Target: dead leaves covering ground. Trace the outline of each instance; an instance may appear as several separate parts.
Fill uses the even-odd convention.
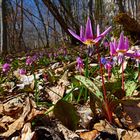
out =
[[[25,134],[25,132],[27,136],[28,133],[28,137],[30,134],[31,138],[33,136],[33,132],[31,132],[30,127],[30,123],[26,123],[31,120],[36,116],[40,114],[44,114],[45,110],[37,110],[34,101],[26,95],[22,95],[20,96],[12,99],[6,102],[7,103],[0,104],[0,115],[1,113],[0,122],[0,136],[3,137],[8,137],[14,133],[15,132],[22,129],[22,133],[21,138],[23,140],[23,137],[26,137]]]

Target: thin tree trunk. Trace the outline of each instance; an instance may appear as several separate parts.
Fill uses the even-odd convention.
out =
[[[39,37],[41,41],[44,47],[45,47],[45,45],[42,37],[38,29],[33,21],[28,17],[26,13],[23,14],[27,17],[27,18],[32,24],[36,30],[38,34],[38,39]]]
[[[64,19],[58,10],[58,8],[53,4],[51,0],[42,0],[43,2],[48,8],[52,14],[55,18],[66,33],[72,37],[72,38],[71,39],[71,40],[74,45],[77,41],[74,37],[71,36],[71,35],[68,30],[68,28],[70,28],[68,24]],[[79,28],[77,28],[75,29],[78,34],[79,32]]]
[[[24,20],[23,17],[23,0],[21,0],[21,4],[20,13],[21,14],[20,19],[20,27],[19,40],[19,51],[22,46],[22,40],[23,28],[24,24],[23,26],[24,21],[22,20]]]
[[[6,0],[2,0],[2,15],[1,30],[1,53],[2,55],[6,55],[8,53],[7,40],[7,17],[6,19],[7,15],[7,1]]]
[[[117,0],[117,3],[119,8],[119,12],[124,13],[125,13],[124,5],[123,4],[123,0]]]
[[[44,27],[45,36],[47,43],[48,48],[49,46],[49,41],[48,34],[44,20],[44,19],[39,6],[39,1],[38,0],[34,0],[36,6],[41,20],[42,21],[43,29]]]

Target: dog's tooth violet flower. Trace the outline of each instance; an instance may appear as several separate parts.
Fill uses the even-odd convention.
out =
[[[86,25],[85,33],[83,28],[81,25],[80,30],[80,35],[77,35],[76,33],[69,29],[68,30],[71,34],[71,35],[83,43],[87,45],[90,45],[95,44],[101,40],[111,29],[112,28],[111,26],[104,31],[104,32],[100,34],[99,24],[98,26],[97,24],[97,28],[96,32],[97,30],[97,34],[95,37],[93,34],[91,22],[90,18],[88,17]]]
[[[79,57],[77,57],[76,62],[77,63],[76,66],[76,70],[78,70],[81,74],[83,67],[84,69],[84,64],[82,59]]]
[[[4,72],[8,72],[10,69],[10,64],[6,63],[4,65],[3,63],[2,70]]]

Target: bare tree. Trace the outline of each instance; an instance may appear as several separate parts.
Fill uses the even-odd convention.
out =
[[[44,27],[45,36],[47,43],[48,48],[49,46],[49,39],[48,34],[45,23],[44,19],[39,6],[39,1],[38,0],[34,0],[36,6],[41,20],[42,21],[43,29]]]
[[[1,0],[0,4],[1,2],[1,14],[2,12],[1,17],[1,55],[6,55],[8,53],[7,42],[7,0]]]
[[[58,22],[62,28],[67,34],[71,36],[71,35],[68,30],[69,27],[70,29],[69,23],[68,25],[68,21],[65,20],[65,19],[60,13],[58,9],[58,7],[56,7],[56,5],[50,0],[42,0],[43,2],[47,7]],[[71,27],[75,27],[76,32],[79,33],[79,25],[75,26],[77,27],[73,26]],[[78,42],[76,41],[78,40],[74,40],[76,39],[72,37],[72,43]],[[73,17],[69,18],[69,20],[73,19],[71,18]]]

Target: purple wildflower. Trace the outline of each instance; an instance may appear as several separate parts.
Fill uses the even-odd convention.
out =
[[[107,69],[108,75],[108,81],[110,79],[111,75],[111,73],[112,65],[110,61],[107,61],[105,65],[105,69]]]
[[[120,37],[118,45],[116,50],[118,53],[118,55],[124,55],[128,50],[129,46],[129,42],[127,37],[124,39],[123,31],[120,35]]]
[[[32,61],[36,61],[38,59],[38,55],[37,54],[33,55],[32,60]],[[39,54],[39,56],[40,56],[40,55]]]
[[[33,61],[33,60],[29,55],[26,60],[26,65],[32,65]]]
[[[107,61],[106,58],[102,57],[101,58],[101,62],[104,66],[105,65]]]
[[[109,44],[106,40],[104,43],[105,48],[106,50],[109,46]]]
[[[110,42],[110,55],[112,56],[116,56],[117,54],[116,50],[117,48],[117,43],[115,38],[113,42]]]
[[[19,74],[21,75],[25,75],[26,74],[26,70],[24,69],[19,69]]]
[[[114,41],[115,42],[110,42],[110,55],[113,56],[118,56],[118,63],[120,64],[123,60],[124,55],[127,53],[129,46],[129,41],[127,37],[124,38],[123,31],[120,35],[119,41],[118,44],[115,38]]]
[[[77,62],[76,69],[77,70],[81,73],[83,68],[84,68],[84,64],[82,59],[79,57],[77,57],[76,62]]]
[[[6,63],[4,65],[3,63],[2,70],[4,72],[8,72],[10,69],[10,64]]]
[[[95,44],[101,40],[111,29],[112,27],[111,26],[104,31],[104,32],[100,34],[99,25],[97,25],[97,36],[93,36],[92,27],[90,18],[88,17],[86,25],[85,33],[84,34],[84,30],[82,26],[80,28],[80,35],[78,35],[71,30],[69,28],[68,30],[71,34],[71,35],[83,43],[87,45],[90,45]]]
[[[136,64],[138,68],[139,67],[140,61],[140,50],[137,50],[133,53],[126,53],[125,55],[130,57],[136,60]]]

